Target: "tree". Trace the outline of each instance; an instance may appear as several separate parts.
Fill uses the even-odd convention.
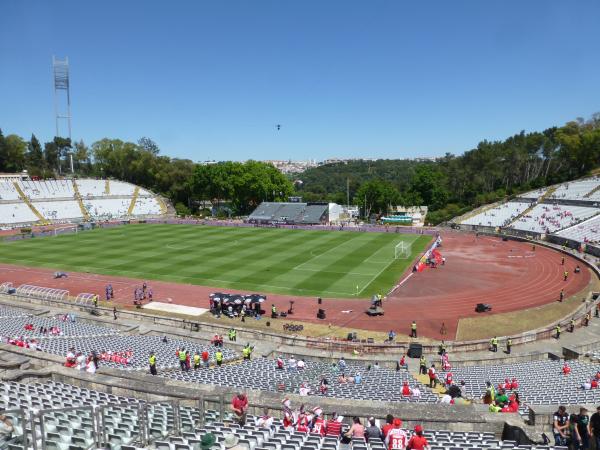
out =
[[[356,194],[355,203],[359,205],[363,211],[364,217],[369,218],[373,214],[382,215],[387,214],[393,206],[397,205],[400,199],[400,195],[398,191],[390,182],[379,179],[375,179],[366,182],[361,185]]]
[[[9,172],[19,172],[23,170],[25,166],[25,160],[27,145],[25,141],[20,136],[13,134],[4,137],[0,149],[4,153],[0,158],[4,159],[3,164],[3,170]]]
[[[0,131],[0,171],[7,171],[6,167],[8,158],[7,152],[4,135],[3,134],[1,128]]]
[[[159,154],[160,150],[157,144],[151,139],[147,137],[143,137],[138,140],[138,145],[140,149],[148,152],[153,154],[155,156]]]
[[[29,173],[38,176],[42,174],[46,166],[42,149],[39,141],[33,133],[27,146],[26,161],[26,166]]]
[[[422,199],[423,204],[430,206],[433,210],[438,209],[446,205],[449,195],[445,187],[447,183],[444,175],[434,164],[426,164],[417,167],[414,175],[411,181],[411,188],[409,192],[414,197]]]
[[[191,193],[199,200],[209,200],[218,206],[225,200],[230,202],[236,212],[240,214],[250,213],[261,201],[281,201],[287,198],[294,191],[291,182],[272,165],[254,161],[248,161],[244,163],[234,162],[228,162],[206,165],[199,165],[195,168],[190,188]]]
[[[44,154],[45,166],[50,169],[58,171],[59,151],[57,146],[55,142],[51,141],[44,144]]]
[[[59,173],[70,171],[70,166],[69,155],[72,148],[72,144],[70,138],[64,138],[56,136],[53,140],[57,150],[58,165]]]
[[[81,175],[89,175],[92,171],[91,153],[89,148],[85,144],[83,140],[81,140],[73,145],[75,148],[73,153],[74,167],[76,172]]]

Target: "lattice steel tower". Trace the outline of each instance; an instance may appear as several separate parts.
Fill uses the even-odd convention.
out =
[[[67,137],[71,140],[71,115],[70,92],[69,66],[68,57],[63,60],[58,59],[53,55],[53,57],[54,90],[55,110],[56,132],[56,136],[60,137],[60,121],[66,121],[68,129],[68,133]],[[71,172],[73,172],[73,162],[72,153],[70,153],[70,160]]]

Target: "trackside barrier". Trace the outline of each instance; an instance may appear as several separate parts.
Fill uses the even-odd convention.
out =
[[[17,295],[27,297],[40,298],[38,299],[45,300],[64,301],[69,295],[69,290],[51,288],[32,285],[20,285],[16,290]]]
[[[75,299],[75,303],[76,305],[85,306],[93,306],[94,302],[94,298],[96,297],[96,294],[86,293],[79,293]]]
[[[1,284],[0,285],[0,294],[6,294],[10,291],[9,290],[13,288],[13,284],[10,282],[6,282]]]

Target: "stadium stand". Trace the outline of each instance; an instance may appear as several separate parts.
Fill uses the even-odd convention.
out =
[[[68,316],[48,318],[46,317],[36,317],[2,316],[0,319],[0,336],[7,336],[32,337],[37,339],[48,338],[50,339],[55,336],[75,338],[76,337],[107,336],[118,333],[117,330],[105,327],[71,321]],[[53,327],[57,329],[56,333],[49,332]],[[32,325],[33,329],[27,329],[25,325]],[[42,332],[42,328],[48,329],[48,332]]]
[[[507,225],[513,221],[516,217],[524,212],[532,204],[523,202],[508,202],[487,210],[462,222],[463,224],[499,227]]]
[[[33,204],[38,211],[47,219],[55,221],[65,219],[82,219],[83,217],[81,210],[77,201],[66,200],[68,201],[47,201],[33,202]]]
[[[51,221],[61,222],[70,221],[78,222],[89,219],[113,219],[133,217],[151,217],[163,215],[165,209],[155,195],[147,190],[139,188],[134,207],[129,215],[129,208],[133,202],[136,186],[126,182],[88,179],[76,180],[30,180],[25,180],[14,182],[0,182],[0,226],[24,226]]]
[[[547,186],[542,188],[538,189],[527,192],[519,195],[519,198],[536,200],[543,196],[548,190]]]
[[[13,184],[9,182],[0,182],[0,200],[19,200],[19,194]]]
[[[169,339],[167,343],[162,342],[162,338],[158,336],[132,336],[116,335],[103,337],[99,334],[88,336],[87,340],[69,339],[41,339],[39,343],[39,349],[46,352],[59,355],[66,355],[70,348],[87,355],[93,352],[100,353],[109,351],[113,352],[133,352],[126,367],[111,361],[104,361],[100,364],[115,368],[141,369],[146,370],[148,366],[147,362],[148,356],[151,351],[155,352],[158,362],[157,367],[161,369],[170,369],[179,367],[179,362],[176,357],[176,349],[183,348],[193,353],[197,351],[200,353],[205,350],[209,352],[210,360],[214,362],[214,358],[217,348],[209,345],[202,345],[189,341]],[[240,357],[236,352],[228,348],[223,348],[224,362],[230,362]]]
[[[327,221],[328,204],[318,204],[287,202],[263,202],[248,216],[248,221],[254,223],[277,223],[300,224],[319,224]]]
[[[567,229],[561,231],[556,234],[559,236],[581,242],[594,244],[600,242],[600,216],[596,216],[592,218]]]
[[[96,199],[92,200],[88,199],[84,199],[84,206],[92,218],[103,219],[124,217],[127,216],[128,209],[132,199],[124,198],[117,198],[115,199]]]
[[[27,204],[21,202],[19,203],[14,203],[0,204],[0,219],[3,224],[27,224],[35,222],[39,219],[37,217]]]
[[[482,398],[485,393],[486,381],[490,381],[496,387],[507,379],[511,382],[514,377],[518,382],[518,391],[522,402],[531,405],[588,404],[596,404],[600,402],[600,389],[583,390],[583,384],[594,378],[598,370],[598,366],[586,362],[574,360],[568,362],[572,372],[568,375],[564,375],[562,371],[564,361],[557,361],[543,360],[538,361],[496,365],[457,367],[452,369],[453,379],[458,380],[464,380],[466,384],[466,389],[469,396],[478,399]]]
[[[307,224],[322,223],[327,214],[328,206],[319,204],[311,205],[309,204],[299,215],[297,218],[297,223]]]
[[[600,209],[592,207],[565,205],[538,204],[533,209],[510,225],[511,227],[516,229],[541,233],[553,233],[560,230],[574,225],[599,213]]]
[[[554,192],[550,195],[550,199],[558,201],[563,200],[585,200],[587,194],[594,190],[600,183],[600,178],[596,177],[592,178],[579,180],[562,184],[558,186]]]
[[[133,215],[157,215],[161,213],[161,209],[159,203],[155,198],[141,197],[138,196],[133,209]]]
[[[366,400],[375,400],[395,402],[417,402],[436,403],[439,399],[428,388],[420,384],[407,371],[395,371],[384,368],[380,368],[368,370],[365,365],[353,363],[348,363],[345,373],[350,377],[360,373],[362,379],[359,385],[352,382],[341,384],[336,381],[340,371],[330,364],[306,360],[304,369],[277,369],[275,361],[271,359],[261,358],[237,365],[222,366],[218,371],[165,372],[163,376],[187,382],[197,382],[222,386],[242,388],[249,388],[275,392],[280,391],[298,393],[300,386],[304,383],[311,388],[312,395],[320,395],[319,388],[320,381],[324,376],[330,383],[326,396],[338,398]],[[418,385],[421,392],[421,397],[402,397],[401,390],[405,380],[413,387]]]

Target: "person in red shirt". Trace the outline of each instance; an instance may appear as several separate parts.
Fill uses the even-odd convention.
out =
[[[204,350],[201,354],[201,357],[204,365],[207,369],[209,366],[209,355],[208,351]]]
[[[284,429],[288,430],[293,429],[294,420],[293,413],[291,409],[291,404],[290,399],[286,398],[282,401],[283,407],[283,425]]]
[[[238,423],[242,426],[244,426],[246,421],[246,414],[248,407],[248,401],[247,397],[245,393],[240,392],[232,398],[231,408],[238,420]]]
[[[407,446],[408,438],[406,432],[401,428],[402,424],[402,420],[396,417],[393,422],[393,428],[390,429],[385,439],[385,443],[388,450],[406,450]]]
[[[591,388],[593,389],[598,388],[598,381],[596,379],[592,379],[590,382]]]
[[[309,431],[308,428],[308,418],[306,413],[304,410],[304,405],[301,405],[298,412],[298,416],[296,422],[296,431],[305,433]]]
[[[565,376],[570,374],[571,370],[567,362],[565,362],[562,371]]]
[[[338,416],[336,412],[334,412],[331,417],[326,423],[326,435],[329,436],[339,437],[341,435],[342,427],[342,423],[338,420]]]
[[[406,363],[406,359],[405,355],[403,355],[400,360],[399,365],[402,369],[403,368],[407,369],[408,367]]]
[[[512,378],[511,385],[512,385],[512,389],[515,390],[519,388],[519,385],[516,379],[517,378]]]
[[[382,427],[382,438],[384,439],[386,438],[388,433],[393,427],[393,423],[394,419],[393,415],[389,414],[386,417],[386,422]]]
[[[452,385],[453,381],[453,376],[452,372],[448,372],[446,375],[445,383],[447,387],[450,387]]]
[[[408,443],[408,447],[412,450],[426,450],[430,449],[429,443],[424,435],[423,437],[423,429],[421,425],[416,425],[414,428],[414,433],[411,437]]]
[[[311,433],[323,436],[325,435],[326,423],[322,416],[322,409],[316,406],[313,410],[313,415],[314,415],[312,424]]]
[[[403,383],[402,392],[401,392],[403,397],[404,396],[407,397],[411,395],[411,391],[409,385],[408,386],[408,381],[404,381]]]

